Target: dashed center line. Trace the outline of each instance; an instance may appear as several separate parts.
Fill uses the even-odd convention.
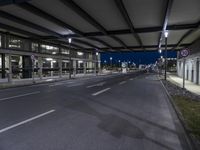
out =
[[[107,82],[100,82],[100,83],[93,85],[87,86],[87,88],[97,87],[98,86],[102,86]]]
[[[123,81],[118,84],[120,85],[127,83],[125,82],[127,81]]]
[[[107,91],[111,89],[112,88],[107,88],[105,89],[104,89],[95,93],[92,94],[92,96],[96,96]]]
[[[23,97],[36,94],[40,93],[40,91],[35,91],[37,92],[34,92],[23,94],[10,97],[2,98],[0,100],[1,101],[12,99],[16,98]]]
[[[32,121],[47,115],[54,112],[56,110],[53,109],[51,110],[46,112],[33,117],[23,121],[15,124],[7,127],[0,130],[0,133],[2,133],[17,127]]]

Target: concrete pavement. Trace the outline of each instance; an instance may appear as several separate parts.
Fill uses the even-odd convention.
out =
[[[181,132],[176,126],[177,122],[177,118],[168,101],[168,97],[156,75],[141,75],[136,77],[136,73],[131,73],[126,75],[119,75],[101,76],[94,78],[71,80],[57,82],[48,84],[23,87],[11,89],[0,90],[0,149],[3,150],[90,150],[171,150],[185,150],[189,148],[181,144],[185,142],[180,140]]]
[[[193,82],[186,80],[185,81],[185,89],[197,95],[200,95],[200,85],[194,84]],[[184,86],[183,85],[183,79],[182,78],[177,76],[178,75],[174,75],[170,74],[167,79],[171,82],[175,84],[180,87]]]

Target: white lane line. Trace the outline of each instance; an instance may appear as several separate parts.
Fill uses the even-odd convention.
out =
[[[49,85],[49,87],[57,86],[62,85],[65,83],[57,83]]]
[[[28,119],[23,121],[10,126],[0,130],[0,134],[1,133],[5,132],[9,130],[17,127],[27,123],[37,119],[49,114],[54,112],[56,110],[50,110],[50,111],[43,113]]]
[[[104,89],[95,93],[92,94],[92,96],[96,96],[107,91],[111,89],[112,88],[107,88],[105,89]]]
[[[120,85],[127,83],[125,82],[127,81],[123,81],[118,84]]]
[[[88,86],[85,88],[90,88],[98,86],[102,86],[107,82],[100,82],[100,83]]]
[[[35,91],[37,92],[34,92],[23,94],[10,97],[2,98],[0,100],[1,101],[12,99],[16,98],[23,97],[36,94],[40,93],[40,91]]]

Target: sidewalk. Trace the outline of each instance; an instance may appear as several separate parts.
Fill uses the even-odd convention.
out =
[[[187,80],[185,80],[185,89],[195,94],[200,95],[200,85],[198,85],[194,83]],[[182,87],[183,81],[183,79],[182,78],[177,76],[178,75],[172,74],[168,74],[167,79],[168,81],[173,82],[171,83],[178,85],[176,86]]]
[[[0,79],[0,89],[5,88],[13,87],[22,86],[30,85],[35,84],[47,83],[59,81],[65,80],[69,79],[69,75],[64,75],[61,77],[57,76],[49,77],[43,77],[42,79],[38,78],[36,78],[35,77],[34,82],[33,84],[33,80],[32,78],[24,79],[14,79],[13,78],[12,83],[8,83],[8,79]],[[74,77],[72,74],[72,79],[80,78],[84,78],[88,77],[97,76],[94,74],[78,74]],[[98,74],[101,75],[103,74]]]

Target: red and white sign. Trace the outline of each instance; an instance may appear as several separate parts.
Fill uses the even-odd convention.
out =
[[[181,58],[182,57],[187,57],[189,54],[189,50],[188,49],[184,49],[180,51]]]
[[[31,60],[34,61],[35,61],[35,56],[33,55],[31,55]]]

